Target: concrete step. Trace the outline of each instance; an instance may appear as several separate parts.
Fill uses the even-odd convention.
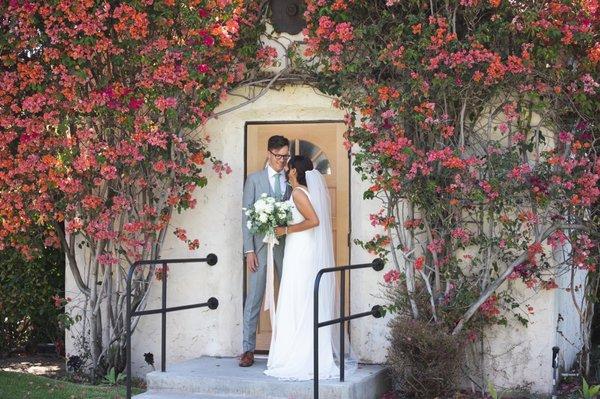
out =
[[[214,395],[216,398],[233,397],[287,399],[313,399],[313,381],[281,381],[275,378],[267,376],[262,372],[266,369],[266,359],[257,359],[253,367],[245,368],[239,368],[237,358],[227,358],[203,357],[170,366],[165,373],[157,371],[147,374],[147,380],[148,388],[151,393],[192,394]],[[319,398],[324,399],[379,399],[383,393],[388,391],[389,385],[384,367],[375,365],[360,365],[354,373],[346,376],[346,382],[341,382],[337,380],[320,380]],[[147,399],[137,395],[135,399]],[[157,396],[150,399],[164,399]]]
[[[133,396],[136,399],[260,399],[262,398],[244,396],[216,395],[193,393],[172,392],[162,391],[150,390],[145,393]]]

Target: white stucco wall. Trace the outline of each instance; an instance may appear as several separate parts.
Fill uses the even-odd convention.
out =
[[[342,120],[343,112],[332,107],[331,99],[317,94],[312,88],[296,86],[269,92],[255,102],[209,122],[205,129],[212,139],[210,149],[219,158],[230,164],[234,172],[220,179],[210,172],[208,188],[197,191],[197,208],[173,217],[172,226],[186,228],[189,237],[200,239],[200,249],[189,251],[186,245],[169,232],[162,254],[162,258],[201,257],[212,251],[219,256],[219,263],[214,267],[195,265],[170,265],[168,307],[206,301],[212,295],[221,301],[218,310],[195,309],[169,314],[167,332],[167,364],[203,355],[236,356],[241,352],[243,267],[242,262],[241,201],[244,176],[244,124],[249,121],[297,121]],[[551,382],[550,356],[552,346],[559,344],[566,363],[572,362],[578,347],[568,344],[555,332],[558,312],[565,319],[560,329],[569,337],[578,337],[577,319],[565,291],[547,291],[526,300],[536,309],[528,328],[496,328],[487,335],[486,344],[487,351],[497,357],[493,360],[486,360],[484,367],[487,377],[499,386],[527,386],[534,391],[547,392]],[[364,318],[351,322],[352,344],[361,361],[369,363],[382,363],[386,357],[388,316],[382,319]],[[160,367],[160,315],[142,317],[133,337],[133,370],[138,377],[151,370],[143,361],[144,352],[154,352],[156,367]],[[351,308],[353,313],[370,310],[373,305],[383,303],[380,284],[387,269],[381,272],[368,269],[353,272],[351,279]],[[369,239],[374,232],[367,216],[377,210],[377,201],[363,201],[362,194],[367,186],[353,170],[351,176],[351,239]],[[374,257],[352,243],[351,248],[351,263],[370,262]],[[160,307],[160,285],[155,283],[150,294],[147,309]],[[230,108],[244,100],[231,96],[216,111]],[[71,274],[67,272],[67,296],[77,297]],[[74,343],[67,332],[67,353],[75,353]],[[559,285],[564,286],[566,281],[560,280]]]
[[[582,270],[576,270],[573,276],[573,287],[571,287],[571,272],[561,273],[557,279],[558,289],[554,291],[554,320],[556,324],[554,345],[559,346],[559,366],[565,371],[570,371],[574,365],[578,354],[583,345],[579,320],[579,315],[574,302],[575,300],[580,309],[584,310],[586,305],[584,297],[584,288],[587,272]],[[567,246],[565,248],[555,251],[554,255],[557,260],[562,261],[566,258],[571,247]]]
[[[520,388],[528,391],[545,393],[550,392],[552,382],[551,349],[554,344],[554,331],[555,327],[554,308],[554,291],[541,291],[535,294],[520,282],[514,282],[515,297],[522,302],[533,307],[534,314],[523,314],[529,321],[527,328],[509,316],[509,326],[496,326],[489,329],[484,338],[484,359],[483,366],[473,376],[479,378],[484,375],[486,381],[492,381],[499,390],[509,388],[516,389]]]
[[[65,297],[69,297],[73,300],[66,305],[66,310],[74,320],[79,316],[83,317],[83,310],[86,307],[85,298],[80,292],[76,285],[73,275],[68,265],[68,259],[65,259],[66,264],[65,283]],[[65,332],[65,352],[66,356],[75,355],[80,353],[81,343],[82,339],[87,339],[87,336],[84,335],[87,327],[83,322],[77,322],[70,329]],[[78,265],[85,265],[85,259],[83,251],[76,251],[76,258]],[[89,276],[85,274],[81,276],[83,280],[89,287]]]
[[[513,318],[509,318],[509,325],[490,328],[484,338],[483,351],[485,355],[483,365],[477,363],[473,369],[473,377],[480,378],[484,375],[485,381],[493,381],[497,389],[520,388],[531,392],[544,393],[551,393],[553,376],[552,361],[552,346],[560,347],[559,358],[560,371],[569,370],[582,346],[578,314],[574,308],[572,295],[567,289],[570,283],[570,275],[564,274],[557,279],[558,288],[550,291],[542,290],[535,292],[527,288],[520,282],[510,283],[514,289],[516,300],[533,308],[533,314],[523,314],[529,321],[527,328]],[[586,273],[578,272],[575,277],[575,284],[582,284]],[[574,295],[579,304],[583,298],[581,290]]]
[[[369,215],[378,211],[380,204],[376,201],[365,201],[362,196],[369,186],[368,181],[362,181],[354,170],[351,175],[351,184],[352,188],[351,199],[351,262],[355,264],[372,262],[374,256],[353,243],[354,239],[359,239],[365,241],[371,239],[378,231],[370,224]],[[367,363],[384,363],[386,358],[388,342],[388,332],[387,325],[391,317],[387,314],[385,317],[377,319],[370,317],[363,318],[351,321],[351,335],[353,347],[360,359]],[[382,271],[376,272],[370,268],[353,271],[351,275],[351,310],[353,314],[369,311],[374,305],[387,303],[383,297],[382,290],[383,276],[390,268],[389,262]]]

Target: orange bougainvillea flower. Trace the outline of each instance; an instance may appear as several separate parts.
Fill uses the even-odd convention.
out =
[[[194,154],[193,154],[191,158],[192,162],[193,162],[199,165],[203,165],[205,162],[205,154],[202,152],[198,152]]]
[[[600,42],[596,42],[593,47],[589,50],[588,55],[588,57],[593,64],[597,64],[600,60]]]

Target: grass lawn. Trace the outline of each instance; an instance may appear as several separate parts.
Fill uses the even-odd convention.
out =
[[[72,383],[29,374],[21,373],[0,371],[0,399],[110,399],[118,399],[125,398],[125,387],[93,386]],[[142,390],[134,388],[133,394],[141,393]]]

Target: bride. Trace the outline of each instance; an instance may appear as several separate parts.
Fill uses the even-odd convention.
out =
[[[283,274],[280,287],[267,368],[264,374],[286,380],[304,380],[313,379],[313,301],[314,284],[317,273],[321,268],[334,266],[330,202],[324,178],[319,171],[315,170],[311,160],[304,156],[295,156],[290,159],[288,166],[288,181],[292,187],[292,194],[290,200],[292,207],[292,220],[289,226],[276,228],[276,236],[287,234],[283,263]],[[335,339],[331,326],[319,328],[319,379],[331,379],[339,376]],[[321,280],[319,295],[319,311],[320,321],[330,320],[334,317],[335,279],[332,273],[326,273]]]

